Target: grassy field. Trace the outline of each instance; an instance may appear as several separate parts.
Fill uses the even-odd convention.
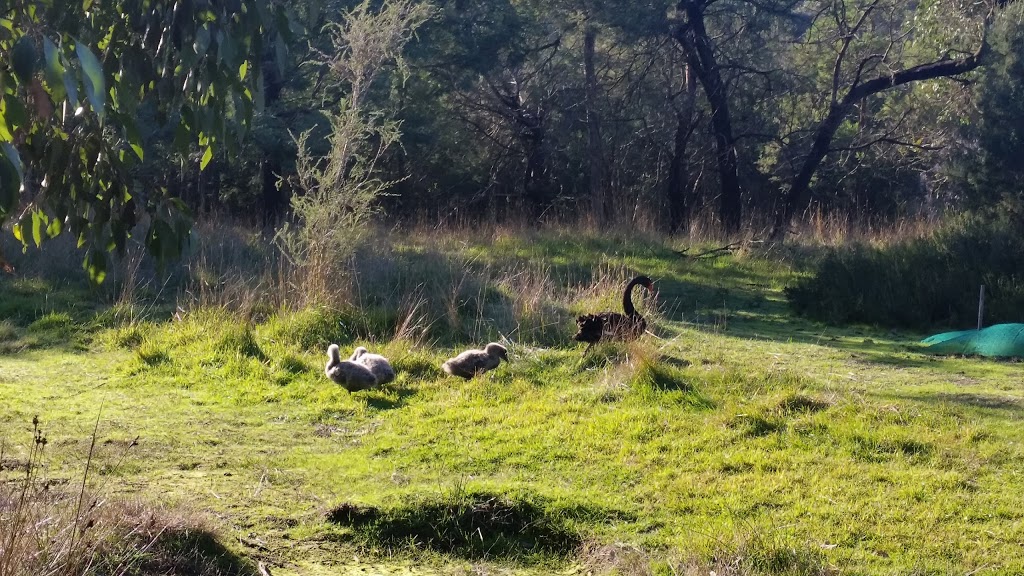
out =
[[[6,440],[0,473],[15,479],[31,453],[34,415],[47,435],[40,475],[73,490],[88,469],[88,489],[112,501],[138,501],[200,517],[234,561],[228,572],[252,573],[260,560],[276,574],[745,574],[999,574],[1024,572],[1024,458],[1020,430],[1024,393],[1024,364],[975,359],[930,357],[914,348],[920,335],[809,323],[790,316],[781,291],[801,273],[794,253],[690,258],[657,239],[628,242],[582,235],[536,234],[429,238],[415,234],[390,247],[387,263],[359,272],[359,308],[312,307],[297,311],[262,305],[230,310],[207,305],[177,306],[161,299],[131,308],[77,285],[26,276],[0,278],[0,436]],[[571,340],[574,313],[617,307],[619,287],[635,272],[654,277],[659,295],[642,301],[655,333],[629,345],[604,345],[586,358]],[[324,349],[333,340],[349,350],[361,344],[390,357],[400,376],[383,390],[350,394],[323,377]],[[460,348],[505,336],[512,362],[471,382],[445,377],[438,365]]]

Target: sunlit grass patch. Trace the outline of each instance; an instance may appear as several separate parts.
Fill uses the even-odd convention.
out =
[[[149,340],[145,340],[136,348],[136,355],[144,364],[150,367],[171,362],[171,357],[166,347],[157,342]]]
[[[251,327],[245,324],[232,323],[224,326],[217,338],[215,349],[222,354],[237,354],[245,357],[252,358],[262,361],[268,358],[261,348]]]
[[[140,458],[122,464],[106,459],[97,474],[127,495],[208,509],[219,541],[235,543],[249,557],[273,561],[273,574],[331,574],[368,566],[396,572],[543,574],[590,570],[595,574],[868,574],[969,572],[988,565],[1009,573],[1024,570],[1024,555],[1008,543],[1018,540],[1021,446],[1017,439],[1022,406],[1021,364],[929,358],[899,347],[911,337],[865,328],[823,326],[789,317],[777,289],[794,268],[747,253],[706,260],[683,258],[669,246],[625,246],[548,231],[524,238],[504,231],[413,246],[410,237],[384,239],[350,281],[360,289],[325,307],[294,308],[278,303],[260,313],[198,304],[105,326],[70,311],[44,309],[27,321],[7,318],[8,343],[67,329],[89,333],[87,354],[37,346],[0,357],[0,431],[17,430],[17,415],[43,412],[69,430],[55,442],[54,477],[75,478],[82,445],[74,431],[92,428],[97,409],[113,430],[105,447],[139,436]],[[629,343],[604,342],[584,354],[585,345],[570,341],[575,313],[621,308],[621,287],[637,271],[652,274],[660,293],[637,304],[652,322],[651,333]],[[359,344],[388,357],[399,376],[381,389],[349,393],[322,374],[327,344],[338,343],[346,356]],[[508,344],[509,362],[471,380],[449,377],[439,369],[444,359],[493,339]],[[27,326],[52,311],[69,315],[43,321],[32,335]]]
[[[352,342],[356,337],[356,318],[350,314],[325,307],[309,307],[296,312],[283,310],[273,315],[261,329],[268,339],[296,346],[302,350],[317,349],[325,352],[331,343],[342,345]]]

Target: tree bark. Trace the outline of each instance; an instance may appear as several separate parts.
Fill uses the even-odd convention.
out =
[[[981,45],[975,53],[960,59],[943,59],[898,71],[890,75],[878,77],[862,83],[855,81],[842,99],[831,104],[829,112],[816,129],[812,146],[800,169],[793,178],[785,194],[782,207],[777,213],[772,235],[774,240],[782,240],[796,214],[808,206],[810,198],[810,183],[816,171],[829,152],[832,139],[839,127],[855,106],[858,101],[891,88],[912,82],[958,75],[974,70],[983,64],[989,49],[987,41],[983,37]]]
[[[526,172],[524,182],[524,191],[526,199],[532,208],[534,216],[538,218],[542,216],[546,210],[552,206],[554,200],[547,170],[547,156],[545,148],[545,140],[546,136],[542,116],[534,116],[524,114],[521,118],[524,128],[522,137],[526,150]]]
[[[601,118],[598,108],[598,85],[594,62],[597,28],[588,24],[584,34],[584,65],[586,89],[585,96],[586,117],[588,132],[588,162],[589,190],[592,214],[602,223],[610,222],[613,212],[613,206],[605,185],[605,167],[602,136]]]
[[[711,121],[716,151],[716,159],[721,187],[719,212],[723,233],[733,234],[739,231],[742,218],[742,199],[738,173],[738,163],[726,88],[721,76],[721,70],[714,54],[714,48],[704,22],[704,11],[706,7],[704,0],[680,0],[677,7],[682,19],[673,29],[673,36],[681,45],[689,64],[703,87],[711,109]]]
[[[673,154],[670,162],[666,196],[669,215],[668,230],[671,235],[689,229],[692,214],[694,197],[687,157],[688,144],[694,128],[694,113],[696,82],[691,66],[686,66],[686,100],[682,109],[676,109],[677,124],[675,129]]]

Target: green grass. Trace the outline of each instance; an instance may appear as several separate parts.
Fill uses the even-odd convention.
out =
[[[30,438],[32,416],[39,414],[49,438],[48,471],[55,479],[80,480],[94,424],[100,418],[93,481],[113,495],[205,510],[235,551],[273,564],[274,574],[424,574],[497,570],[542,574],[566,570],[650,574],[706,572],[756,574],[1021,572],[1024,568],[1023,453],[1019,430],[1024,410],[1024,364],[923,356],[912,345],[921,335],[826,326],[789,317],[781,290],[797,276],[788,265],[752,255],[695,261],[652,239],[633,244],[553,233],[500,237],[492,244],[448,237],[426,249],[414,239],[400,250],[427,255],[435,265],[398,272],[410,288],[431,281],[455,295],[456,262],[477,266],[476,304],[455,299],[461,328],[418,340],[392,339],[394,318],[375,325],[349,309],[281,310],[248,324],[218,309],[134,322],[97,322],[81,309],[106,314],[79,294],[67,297],[67,312],[25,294],[31,312],[0,317],[0,344],[38,336],[38,345],[4,349],[0,357],[0,432],[13,459]],[[654,333],[639,343],[602,346],[584,360],[581,348],[536,329],[510,347],[511,362],[472,381],[444,377],[438,365],[467,344],[473,331],[492,337],[491,312],[516,309],[493,322],[523,320],[521,300],[508,270],[531,274],[559,296],[545,303],[561,334],[571,333],[573,312],[618,304],[614,288],[587,292],[589,284],[646,271],[659,287]],[[323,378],[324,347],[334,340],[346,351],[361,343],[390,357],[399,375],[386,389],[351,394]],[[428,305],[426,323],[444,323],[444,304]]]

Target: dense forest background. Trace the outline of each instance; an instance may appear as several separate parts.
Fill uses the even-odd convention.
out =
[[[645,0],[627,3],[587,0],[303,1],[288,3],[124,0],[102,4],[50,1],[10,5],[0,31],[4,86],[2,218],[22,241],[60,234],[63,221],[96,261],[149,214],[148,247],[159,255],[175,255],[187,230],[182,216],[209,213],[233,217],[270,231],[289,228],[352,227],[381,212],[389,221],[441,223],[577,221],[645,227],[671,233],[751,234],[782,239],[794,222],[825,218],[869,227],[907,218],[935,220],[951,212],[971,211],[1019,221],[1024,177],[1024,29],[1020,5],[1001,0],[964,1],[842,0]]]
[[[948,209],[1008,208],[1020,203],[1023,109],[1021,95],[1023,43],[1020,9],[979,3],[878,1],[768,2],[736,0],[631,3],[574,1],[440,1],[410,40],[400,65],[386,62],[361,105],[399,123],[400,145],[390,146],[377,166],[383,180],[395,182],[379,203],[391,218],[457,222],[576,218],[646,224],[674,233],[695,226],[730,231],[752,224],[757,231],[773,223],[815,150],[820,130],[833,110],[842,110],[804,197],[791,200],[796,218],[827,214],[866,223],[909,217],[936,217]],[[351,5],[295,5],[305,32],[290,43],[283,63],[269,49],[263,61],[266,105],[239,154],[219,153],[207,169],[160,155],[151,170],[195,210],[222,210],[268,225],[288,216],[289,197],[302,191],[295,184],[296,135],[315,128],[308,151],[325,155],[328,125],[322,112],[336,110],[351,88],[330,72],[332,44],[327,25]],[[843,101],[866,82],[930,65],[966,61],[981,48],[984,36],[989,47],[977,70],[967,65]],[[720,166],[722,149],[733,155],[735,183]]]

